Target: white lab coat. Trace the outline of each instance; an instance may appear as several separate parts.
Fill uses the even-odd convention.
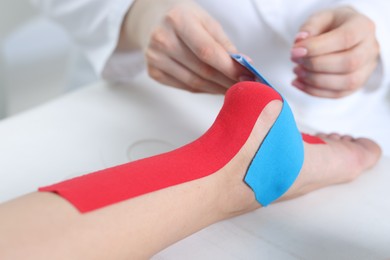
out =
[[[387,13],[390,8],[390,1],[374,0],[303,0],[299,1],[281,0],[270,1],[264,0],[244,0],[240,1],[214,0],[197,0],[213,17],[219,21],[230,38],[242,53],[249,55],[254,61],[255,65],[284,96],[289,101],[298,122],[304,129],[315,131],[348,133],[353,135],[370,137],[379,142],[387,155],[390,155],[390,92],[390,32],[390,21],[387,17]],[[295,36],[301,25],[313,12],[326,8],[330,8],[342,5],[350,5],[376,22],[377,35],[381,48],[381,62],[369,81],[363,89],[346,98],[338,99],[328,99],[313,97],[301,92],[290,85],[294,77],[292,70],[294,65],[290,60],[290,50]],[[142,52],[123,53],[119,54],[113,52],[116,46],[122,21],[133,0],[33,0],[43,10],[66,28],[79,45],[97,73],[103,75],[106,79],[123,82],[130,81],[134,76],[145,68],[144,60]]]

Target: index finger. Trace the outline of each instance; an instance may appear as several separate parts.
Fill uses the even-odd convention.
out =
[[[194,23],[186,27],[182,30],[178,31],[178,36],[201,61],[209,65],[228,77],[233,80],[238,81],[241,76],[246,75],[250,76],[250,74],[243,68],[232,59],[225,48],[215,39],[209,33],[202,25]]]
[[[339,52],[343,51],[348,50],[355,46],[365,39],[368,35],[368,31],[365,25],[361,20],[357,18],[349,21],[337,28],[328,32],[318,35],[319,36],[310,37],[297,43],[293,48],[304,48],[308,51],[306,57],[313,57],[331,53]]]

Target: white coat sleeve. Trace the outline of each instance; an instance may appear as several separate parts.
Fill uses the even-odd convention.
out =
[[[383,88],[385,88],[389,88],[390,84],[390,30],[388,29],[390,26],[389,12],[390,8],[390,1],[376,0],[341,0],[343,1],[338,1],[337,5],[345,5],[353,7],[354,9],[370,18],[374,22],[376,26],[376,36],[380,46],[380,64],[376,70],[376,74],[380,76],[381,84],[377,84]],[[384,91],[389,91],[388,89]]]
[[[54,0],[31,0],[46,15],[64,27],[71,37],[81,50],[91,64],[96,74],[101,75],[109,80],[120,81],[125,81],[140,71],[144,66],[144,60],[141,52],[132,52],[116,54],[114,52],[119,38],[122,22],[126,14],[134,0]]]

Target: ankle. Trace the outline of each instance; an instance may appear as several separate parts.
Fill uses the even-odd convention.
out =
[[[254,191],[244,182],[244,178],[247,172],[249,166],[257,151],[271,127],[280,113],[282,106],[282,102],[277,100],[275,101],[271,101],[262,111],[255,124],[250,135],[244,145],[232,160],[227,164],[218,172],[213,176],[219,178],[217,188],[220,191],[218,200],[219,210],[222,215],[227,218],[239,215],[256,209],[262,206],[256,201]]]

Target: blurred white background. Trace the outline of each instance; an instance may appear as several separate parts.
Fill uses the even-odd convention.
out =
[[[62,28],[39,13],[37,9],[32,6],[29,0],[0,0],[0,119],[33,107],[41,103],[56,97],[80,84],[72,71],[75,71],[74,65],[79,57],[77,50],[66,33]]]

